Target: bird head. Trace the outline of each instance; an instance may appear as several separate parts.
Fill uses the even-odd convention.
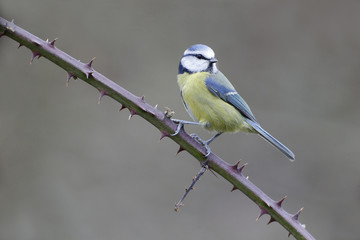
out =
[[[209,47],[205,45],[201,44],[191,45],[188,49],[186,49],[180,61],[179,68],[179,74],[186,72],[189,73],[203,72],[216,73],[218,70],[216,66],[217,59],[215,58],[215,54],[213,50]]]

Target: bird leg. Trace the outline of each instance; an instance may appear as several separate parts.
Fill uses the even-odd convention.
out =
[[[213,140],[222,134],[222,132],[220,132],[216,134],[211,138],[206,141],[202,140],[198,135],[194,133],[190,134],[190,136],[200,143],[202,145],[205,147],[206,151],[205,157],[207,157],[210,155],[211,151],[209,145]],[[198,122],[187,121],[185,120],[171,119],[173,122],[178,124],[176,131],[172,134],[169,136],[176,136],[181,130],[185,124],[198,125],[202,126],[206,125],[206,124]],[[207,161],[203,162],[203,166],[206,166],[206,162]]]
[[[208,157],[210,155],[211,151],[209,145],[213,140],[222,134],[222,132],[220,132],[216,134],[211,138],[205,141],[200,138],[197,134],[193,133],[190,136],[200,143],[202,145],[205,147],[206,151],[205,157]],[[202,164],[203,166],[206,165],[207,160],[206,162],[205,160]]]
[[[178,124],[176,131],[172,134],[169,136],[176,136],[178,134],[185,124],[198,125],[204,126],[203,125],[205,124],[198,122],[194,122],[183,120],[175,119],[171,119],[173,122]]]

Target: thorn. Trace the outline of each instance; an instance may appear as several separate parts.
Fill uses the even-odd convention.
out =
[[[154,107],[156,110],[158,106],[158,105],[157,103]]]
[[[24,45],[20,43],[19,42],[18,49]]]
[[[100,104],[101,100],[104,95],[106,95],[106,92],[103,90],[98,91],[100,92],[100,94],[98,100],[98,104]]]
[[[248,163],[243,164],[241,167],[240,167],[238,171],[239,171],[240,175],[245,166],[247,166]],[[247,178],[248,180],[248,175]]]
[[[263,209],[265,208],[260,207],[260,213],[258,217],[256,219],[257,222],[260,218],[262,216],[265,214],[268,214],[267,210]]]
[[[95,59],[95,57],[93,57],[89,62],[89,63],[85,64],[90,68],[92,68],[92,64]]]
[[[84,72],[85,75],[88,80],[90,76],[94,71],[92,67],[92,64],[95,59],[95,57],[93,58],[86,64],[85,65],[89,70]]]
[[[66,86],[67,88],[69,85],[70,79],[73,77],[75,80],[74,74],[70,72],[67,72],[68,76],[67,75]]]
[[[283,202],[287,197],[288,196],[284,196],[283,198],[276,202],[276,205],[279,207],[281,207]]]
[[[121,109],[120,107],[119,112],[126,108],[124,105],[121,105]]]
[[[166,132],[161,130],[160,132],[161,132],[160,140],[162,140],[164,137],[168,137],[170,135]]]
[[[176,155],[185,150],[180,146],[179,147],[179,148],[177,152],[176,151]]]
[[[34,51],[32,53],[32,57],[30,61],[30,64],[32,64],[32,63],[36,56],[37,58],[38,56],[38,59],[42,56],[38,53]]]
[[[58,38],[56,38],[49,43],[52,47],[56,46],[54,45],[56,41]]]
[[[244,168],[248,163],[243,164],[239,169],[239,165],[241,161],[242,160],[238,160],[238,162],[232,166],[232,169],[236,170],[240,175],[241,173]]]
[[[236,163],[232,166],[232,170],[233,169],[237,171],[239,171],[239,168],[238,168],[241,161],[241,159],[236,162],[238,163]]]
[[[301,208],[297,213],[292,216],[292,219],[297,220],[298,220],[298,218],[300,214],[303,210],[305,208]]]
[[[145,96],[144,95],[141,97],[141,101],[144,102],[145,102]]]
[[[292,235],[289,231],[288,236],[289,237]]]
[[[128,119],[130,120],[133,115],[136,115],[136,112],[134,110],[130,109],[129,108],[130,114]]]
[[[93,70],[88,71],[84,72],[85,75],[88,80],[90,76],[93,72]]]
[[[270,218],[267,224],[268,225],[271,223],[276,221],[271,215]]]
[[[236,191],[234,190],[239,190],[234,184],[233,187],[230,191],[231,192]]]

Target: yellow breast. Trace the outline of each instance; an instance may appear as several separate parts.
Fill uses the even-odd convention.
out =
[[[245,122],[243,117],[238,110],[231,105],[209,92],[205,85],[205,80],[210,74],[206,72],[200,72],[191,74],[186,73],[178,75],[178,83],[182,94],[183,100],[194,118],[199,122],[204,124],[207,129],[211,131],[224,132],[231,132],[240,131],[251,132],[252,128]]]

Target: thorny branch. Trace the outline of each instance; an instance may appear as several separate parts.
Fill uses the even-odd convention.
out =
[[[144,97],[137,97],[101,74],[93,69],[92,65],[94,58],[86,64],[72,57],[55,47],[56,38],[52,41],[44,41],[23,29],[15,25],[13,21],[10,22],[0,17],[0,37],[6,36],[18,42],[19,46],[24,46],[30,49],[32,52],[31,62],[36,58],[42,57],[46,58],[65,70],[68,74],[67,79],[67,84],[71,78],[78,78],[83,80],[99,90],[99,102],[105,94],[122,104],[121,109],[127,108],[130,112],[130,117],[134,115],[139,115],[160,130],[161,134],[161,138],[168,137],[180,145],[179,151],[185,150],[195,157],[199,162],[204,162],[205,149],[182,129],[178,135],[174,136],[169,135],[176,130],[177,125],[170,120],[164,113],[153,107],[145,102]],[[276,221],[280,223],[287,231],[297,239],[315,239],[298,220],[302,207],[296,214],[291,214],[285,211],[282,207],[282,203],[285,199],[285,197],[278,201],[273,200],[245,177],[241,173],[246,164],[239,167],[239,162],[232,166],[211,152],[208,158],[207,164],[209,168],[216,172],[233,185],[232,190],[240,190],[260,207],[260,214],[257,219],[266,214],[270,215],[269,223]]]

